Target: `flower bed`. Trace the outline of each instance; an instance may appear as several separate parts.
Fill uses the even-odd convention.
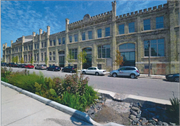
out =
[[[36,73],[31,74],[26,70],[19,72],[12,72],[12,69],[8,70],[5,68],[1,68],[1,80],[9,83],[26,90],[36,94],[55,101],[62,104],[66,105],[70,107],[81,111],[85,111],[86,107],[87,107],[94,103],[97,98],[97,92],[93,90],[92,86],[88,86],[88,77],[84,78],[82,74],[79,77],[77,73],[70,75],[66,75],[64,79],[57,77],[53,78],[53,79],[45,77],[44,76],[40,71],[40,75],[34,74]]]

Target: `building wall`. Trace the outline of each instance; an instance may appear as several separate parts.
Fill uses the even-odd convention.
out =
[[[101,64],[103,69],[111,70],[119,67],[115,65],[116,54],[116,50],[118,50],[120,45],[127,43],[131,43],[135,44],[135,66],[137,66],[141,73],[148,73],[147,64],[148,66],[148,57],[144,53],[144,41],[148,40],[159,39],[164,39],[165,56],[159,57],[151,57],[151,63],[152,65],[151,74],[163,74],[174,73],[179,72],[179,56],[180,50],[179,31],[178,14],[179,16],[178,7],[178,1],[172,0],[167,2],[169,3],[155,7],[149,8],[126,14],[116,16],[116,2],[112,2],[112,11],[91,17],[88,14],[84,16],[83,20],[69,24],[69,19],[66,19],[66,30],[55,34],[50,35],[50,26],[47,27],[47,32],[42,32],[41,28],[39,31],[39,35],[33,32],[33,38],[31,41],[25,42],[25,38],[23,35],[22,39],[18,39],[15,43],[11,43],[11,47],[7,47],[7,44],[3,46],[3,58],[5,58],[5,62],[11,62],[12,56],[17,56],[22,57],[27,56],[27,60],[26,63],[30,62],[31,58],[30,56],[32,55],[34,59],[34,64],[45,64],[45,59],[47,56],[48,60],[47,65],[59,65],[59,51],[65,51],[65,65],[72,64],[70,65],[77,64],[78,69],[82,69],[82,65],[80,61],[76,59],[72,62],[68,63],[68,59],[69,49],[77,49],[78,55],[84,48],[88,47],[92,48],[92,66],[97,66],[97,64]],[[110,45],[110,58],[98,58],[98,53],[97,48],[101,45]],[[165,17],[164,18],[164,27],[156,30],[156,18],[161,16]],[[150,24],[151,26],[150,30],[144,30],[143,20],[150,19],[151,23]],[[135,22],[135,32],[129,34],[129,28],[128,23]],[[119,34],[119,25],[124,24],[124,34]],[[110,36],[105,37],[105,28],[110,27]],[[97,30],[102,28],[102,37],[98,39]],[[88,31],[92,31],[92,39],[88,39]],[[18,47],[23,51],[14,52],[13,49]],[[82,40],[82,32],[85,32],[85,40]],[[75,40],[74,35],[78,35],[78,40],[76,43]],[[69,36],[72,36],[72,42],[69,41]],[[47,47],[42,47],[42,41],[44,46],[45,42]],[[35,48],[36,45],[39,44],[39,48]],[[24,47],[28,47],[28,50],[24,50]],[[65,38],[65,42],[63,45],[63,38]],[[43,59],[42,61],[41,53],[43,53]],[[61,40],[61,44],[59,44],[59,39]],[[32,49],[29,48],[32,44]]]

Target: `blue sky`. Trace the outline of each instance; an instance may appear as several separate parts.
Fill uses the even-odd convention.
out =
[[[43,31],[47,31],[47,26],[50,26],[50,34],[53,34],[65,30],[65,19],[68,18],[70,19],[70,23],[72,23],[83,19],[84,14],[90,14],[90,16],[94,16],[112,10],[112,7],[111,2],[114,0],[98,1],[76,1],[73,0],[69,1],[1,1],[1,58],[2,56],[2,47],[4,43],[7,43],[8,48],[11,44],[12,39],[14,43],[19,37],[30,35],[32,35],[32,32],[35,32],[39,34],[39,31],[40,27]],[[117,16],[120,15],[132,12],[151,7],[156,6],[167,3],[167,0],[156,1],[152,0],[116,0],[117,6],[116,4],[116,8]]]

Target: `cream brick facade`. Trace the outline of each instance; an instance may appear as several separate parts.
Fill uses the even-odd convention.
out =
[[[76,64],[78,69],[82,69],[82,65],[78,58],[73,61],[68,63],[67,57],[70,49],[77,49],[77,55],[85,48],[90,47],[92,50],[91,54],[92,56],[92,66],[96,66],[101,63],[102,68],[107,70],[114,69],[118,68],[114,62],[116,58],[116,50],[119,50],[119,46],[128,43],[133,43],[135,46],[134,50],[135,52],[135,65],[140,71],[140,73],[148,73],[148,69],[144,66],[148,65],[148,56],[145,56],[144,51],[144,41],[149,40],[153,40],[164,39],[164,56],[151,56],[151,61],[152,67],[151,74],[159,74],[178,73],[179,71],[180,48],[179,33],[179,2],[175,0],[168,0],[167,4],[161,5],[150,8],[137,11],[117,16],[116,15],[116,1],[112,2],[112,11],[91,17],[90,15],[86,14],[82,20],[73,23],[69,23],[69,19],[66,19],[66,30],[55,34],[50,34],[50,26],[47,26],[47,32],[42,33],[42,29],[39,30],[39,35],[33,32],[33,34],[29,36],[23,36],[17,39],[16,42],[11,41],[11,47],[7,47],[7,43],[3,45],[3,58],[7,63],[11,62],[12,57],[19,56],[19,62],[22,56],[27,64],[28,64],[33,56],[34,64],[45,64],[45,57],[47,57],[48,61],[47,65],[60,65],[60,57],[64,57],[64,66],[66,66],[70,63],[72,65]],[[110,45],[110,57],[106,58],[98,58],[98,47],[102,45]],[[163,17],[163,28],[157,29],[156,17]],[[143,23],[145,19],[150,19],[150,30],[144,30],[144,25]],[[129,23],[134,22],[134,32],[130,33],[129,28]],[[119,34],[119,25],[124,24],[124,34]],[[106,28],[110,26],[110,36],[106,36]],[[92,39],[88,39],[88,33],[90,30],[92,33]],[[102,36],[98,39],[98,29],[101,29],[101,34]],[[83,32],[85,32],[85,40],[83,40],[82,35]],[[71,43],[69,39],[70,35],[73,38]],[[63,44],[63,39],[65,41]]]

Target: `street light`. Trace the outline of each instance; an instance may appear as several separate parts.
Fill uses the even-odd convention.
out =
[[[150,57],[151,53],[150,48],[150,42],[149,39],[147,43],[148,43],[149,56],[148,58],[148,62],[149,68],[148,75],[150,78],[150,68],[151,70],[150,61]]]

